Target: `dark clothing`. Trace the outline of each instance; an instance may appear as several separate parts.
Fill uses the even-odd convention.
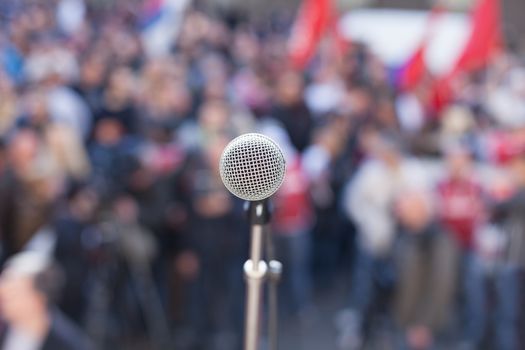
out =
[[[400,325],[404,328],[419,325],[427,326],[432,332],[442,330],[448,320],[453,303],[455,293],[459,254],[458,247],[448,233],[442,231],[438,225],[431,225],[420,232],[402,232],[396,256],[398,282],[395,305],[395,316]]]
[[[54,311],[52,314],[52,321],[51,328],[42,346],[41,350],[84,350],[95,349],[91,342],[83,332],[72,322],[58,311]]]
[[[387,297],[392,286],[394,284],[395,272],[393,268],[392,259],[390,256],[375,256],[364,249],[358,249],[353,273],[352,284],[352,294],[351,303],[352,309],[356,310],[361,318],[365,318],[369,317],[374,305],[378,305],[384,302],[384,297]]]
[[[89,236],[90,230],[94,230],[88,224],[80,221],[70,215],[59,219],[55,222],[56,241],[54,255],[55,258],[62,268],[65,274],[65,285],[59,301],[59,306],[65,314],[79,324],[84,321],[85,306],[87,305],[88,295],[88,286],[90,266],[87,250],[85,246],[85,241]]]
[[[182,323],[189,326],[199,335],[206,334],[212,337],[224,332],[232,332],[240,334],[240,326],[242,322],[242,303],[236,302],[243,299],[242,267],[246,257],[248,232],[239,201],[235,200],[226,190],[206,163],[204,154],[195,156],[188,173],[191,203],[187,230],[183,233],[181,242],[183,250],[192,252],[197,257],[199,268],[195,277],[180,289],[187,293],[183,314],[184,319]],[[231,207],[227,210],[219,209],[214,205],[215,201],[220,201],[222,207]],[[205,343],[209,340],[207,336],[199,336],[198,341]]]
[[[300,102],[300,103],[288,106],[276,106],[272,112],[272,116],[281,122],[285,128],[290,138],[290,140],[293,145],[298,151],[302,152],[310,143],[312,131],[314,124],[311,114],[304,102]]]
[[[520,296],[522,292],[519,272],[514,266],[500,266],[495,272],[487,269],[480,258],[472,255],[468,257],[466,264],[466,277],[464,281],[466,294],[465,303],[466,312],[465,319],[465,330],[468,341],[476,348],[489,348],[486,343],[487,328],[493,329],[493,348],[508,350],[519,349],[518,340],[519,336],[520,306]]]
[[[82,86],[80,83],[79,85],[73,86],[73,90],[81,96],[87,104],[90,110],[92,116],[96,116],[100,115],[102,107],[103,99],[103,89],[100,87],[94,87]]]
[[[118,108],[111,108],[107,106],[102,106],[101,110],[100,110],[98,115],[96,115],[95,120],[98,121],[102,119],[112,119],[117,121],[121,123],[124,128],[124,132],[127,134],[133,134],[137,132],[137,113],[134,107],[130,104],[126,104]]]
[[[525,268],[525,188],[521,188],[511,199],[495,206],[493,213],[495,222],[500,223],[502,227],[508,234],[508,241],[507,248],[504,255],[504,261],[509,264],[518,267],[522,269]]]
[[[25,245],[30,241],[33,236],[40,228],[46,224],[52,210],[52,203],[36,195],[28,185],[21,182],[13,172],[7,171],[0,175],[0,236],[2,240],[2,253],[1,262],[3,262],[10,256],[22,250]]]
[[[15,239],[13,236],[16,224],[15,215],[15,198],[18,192],[19,183],[13,173],[9,171],[3,173],[0,179],[0,236],[2,240],[2,263],[12,254],[15,252],[16,248]]]
[[[93,170],[90,181],[93,186],[102,197],[105,198],[120,192],[125,188],[130,172],[136,167],[138,162],[136,155],[141,145],[140,139],[133,137],[123,137],[117,144],[107,145],[94,142],[89,146],[88,151]]]
[[[51,326],[39,350],[88,350],[95,349],[93,345],[87,336],[72,322],[58,310],[53,310],[51,313]],[[0,335],[0,339],[1,349],[3,349],[9,329],[7,326]]]

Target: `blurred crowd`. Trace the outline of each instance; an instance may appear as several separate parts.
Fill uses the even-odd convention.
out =
[[[280,13],[262,22],[249,22],[239,14],[215,11],[198,0],[188,8],[166,54],[147,53],[143,34],[146,1],[51,0],[39,1],[0,1],[0,232],[3,272],[0,278],[0,313],[2,317],[2,349],[59,349],[56,337],[64,336],[64,349],[159,348],[233,350],[241,347],[244,294],[242,267],[248,252],[248,225],[242,202],[226,192],[217,169],[222,149],[232,138],[246,132],[262,132],[282,146],[287,162],[286,180],[275,197],[272,227],[276,256],[285,266],[280,286],[282,320],[306,324],[319,315],[315,302],[342,279],[349,282],[349,294],[341,303],[337,320],[339,349],[366,348],[379,324],[396,334],[392,349],[450,349],[450,339],[465,349],[519,349],[525,347],[522,294],[525,260],[525,65],[518,55],[502,50],[487,68],[456,77],[453,102],[435,109],[430,100],[432,78],[424,79],[413,91],[401,91],[395,85],[395,72],[384,65],[364,44],[355,42],[340,56],[328,41],[321,43],[319,53],[304,73],[291,69],[286,56],[291,17]]]

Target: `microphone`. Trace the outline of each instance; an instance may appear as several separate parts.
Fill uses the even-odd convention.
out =
[[[284,156],[278,145],[268,137],[261,134],[253,133],[249,133],[240,136],[231,141],[225,148],[221,157],[219,166],[221,179],[228,190],[236,196],[242,199],[250,201],[260,201],[266,199],[276,192],[283,182],[286,168]]]
[[[249,215],[251,222],[251,237],[250,258],[244,265],[244,272],[247,286],[244,347],[245,350],[257,350],[259,342],[262,294],[263,283],[268,273],[268,266],[263,259],[263,246],[265,227],[268,223],[270,218],[267,199],[277,191],[283,182],[286,168],[284,155],[278,145],[268,137],[258,133],[249,133],[240,136],[231,141],[225,148],[220,159],[219,169],[221,178],[226,188],[234,195],[247,201]],[[273,275],[280,275],[281,264],[276,261],[272,260],[269,266],[270,280],[278,280]],[[276,305],[271,310],[269,319],[276,319]],[[276,321],[273,321],[273,327],[268,327],[272,330],[276,328]],[[268,338],[275,338],[276,331],[273,335]]]

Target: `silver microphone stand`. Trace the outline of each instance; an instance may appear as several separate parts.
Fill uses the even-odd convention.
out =
[[[251,238],[250,257],[244,265],[244,271],[247,288],[246,302],[245,331],[244,350],[257,350],[260,341],[260,337],[261,325],[260,327],[263,286],[267,276],[270,276],[270,295],[269,332],[269,339],[270,349],[275,350],[277,342],[276,340],[277,330],[277,285],[281,272],[281,264],[272,258],[268,265],[264,260],[263,255],[263,244],[266,242],[268,253],[273,254],[273,248],[269,240],[268,232],[265,232],[270,218],[270,214],[267,201],[253,201],[248,202],[248,212],[251,222]]]
[[[275,250],[271,233],[267,231],[266,238],[266,243],[268,263],[268,279],[269,283],[268,300],[268,350],[277,350],[278,328],[278,284],[281,278],[282,270],[282,265],[275,257]]]

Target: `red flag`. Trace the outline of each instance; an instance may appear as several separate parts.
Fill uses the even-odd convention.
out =
[[[333,11],[331,0],[303,0],[294,24],[292,30],[288,45],[289,56],[292,64],[296,69],[300,69],[304,68],[314,54],[318,43],[324,33],[331,24]]]
[[[443,76],[445,77],[438,78],[434,80],[431,86],[430,93],[430,99],[428,108],[430,112],[433,117],[439,117],[441,112],[454,98],[454,95],[452,87],[452,80],[451,76]]]
[[[478,0],[476,6],[471,14],[472,32],[463,52],[459,58],[452,72],[454,74],[460,71],[468,71],[481,68],[487,64],[494,53],[501,47],[503,40],[502,41],[501,21],[500,4],[500,0]]]
[[[340,30],[339,25],[339,15],[334,10],[332,18],[332,32],[333,38],[332,36],[333,43],[335,50],[336,57],[341,61],[348,50],[350,45],[350,40],[344,37]]]
[[[443,6],[437,5],[432,9],[428,19],[427,25],[420,45],[405,65],[405,66],[402,70],[399,80],[399,86],[401,90],[412,90],[423,78],[427,70],[425,59],[426,49],[431,39],[437,18],[443,13]]]
[[[454,92],[452,88],[452,82],[459,74],[482,68],[488,64],[493,55],[502,45],[501,17],[499,0],[478,0],[471,14],[471,34],[463,51],[452,70],[447,74],[436,80],[433,85],[432,92],[432,107],[436,115],[454,99]]]
[[[425,59],[426,43],[422,43],[411,58],[409,60],[403,70],[399,79],[399,86],[401,90],[412,90],[422,79],[427,69],[426,68]]]

